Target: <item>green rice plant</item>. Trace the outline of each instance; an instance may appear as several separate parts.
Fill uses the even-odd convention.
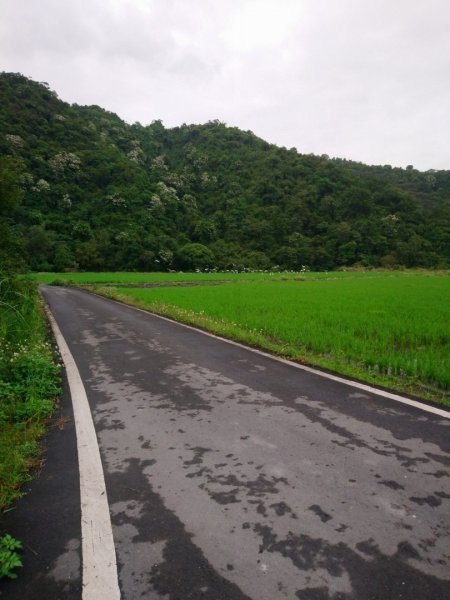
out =
[[[121,294],[121,299],[173,317],[270,350],[300,361],[330,369],[371,382],[446,402],[450,385],[450,277],[417,272],[413,273],[358,273],[353,276],[283,281],[257,281],[224,286],[169,287],[154,289],[132,288],[110,291],[110,295]]]

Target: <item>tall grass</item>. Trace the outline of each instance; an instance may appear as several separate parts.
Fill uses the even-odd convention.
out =
[[[130,288],[122,291],[130,302],[136,302],[151,309],[278,352],[292,358],[435,399],[447,399],[450,385],[450,278],[428,274],[400,275],[378,274],[374,277],[369,273],[362,276],[277,282],[258,281],[228,286],[148,289]]]
[[[0,278],[0,511],[7,509],[15,499],[21,495],[20,485],[30,477],[28,470],[39,462],[39,437],[44,433],[44,422],[54,409],[54,399],[59,392],[59,367],[54,363],[50,344],[46,339],[45,322],[39,306],[39,300],[35,283],[30,280],[4,276]]]

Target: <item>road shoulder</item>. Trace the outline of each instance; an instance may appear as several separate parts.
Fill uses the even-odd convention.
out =
[[[42,468],[29,483],[24,486],[25,496],[18,501],[12,510],[1,517],[1,528],[22,541],[24,548],[22,556],[23,567],[17,571],[18,580],[1,580],[0,585],[0,598],[11,600],[41,600],[45,598],[64,598],[64,600],[78,600],[81,596],[81,555],[80,500],[78,462],[74,421],[70,394],[66,376],[63,370],[63,390],[58,409],[51,421],[46,435],[42,441],[44,451]]]

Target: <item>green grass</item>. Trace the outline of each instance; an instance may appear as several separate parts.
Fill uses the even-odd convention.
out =
[[[35,284],[29,280],[6,277],[0,277],[0,487],[0,512],[9,508],[15,499],[21,496],[20,486],[30,478],[30,469],[40,463],[39,439],[45,431],[45,422],[54,409],[54,398],[59,394],[59,367],[54,363],[51,346],[47,340],[47,332]]]
[[[102,284],[139,285],[146,284],[195,282],[199,283],[227,281],[233,282],[263,280],[293,280],[359,278],[371,278],[386,277],[386,272],[374,271],[367,272],[359,271],[321,272],[256,272],[240,273],[228,271],[229,272],[201,273],[183,273],[179,272],[173,273],[107,272],[34,273],[29,274],[38,283],[50,284],[56,281],[61,284],[65,282],[72,282],[76,284]],[[412,275],[414,271],[406,273],[401,271],[391,271],[388,276],[394,277]]]
[[[328,274],[320,279],[314,274],[302,274],[302,281],[256,281],[220,286],[108,289],[103,288],[103,293],[172,317],[269,350],[299,361],[326,368],[373,383],[414,394],[450,405],[448,392],[450,385],[450,277],[431,273],[410,272]]]
[[[75,272],[69,273],[34,273],[30,275],[40,283],[51,283],[56,280],[65,281],[71,281],[77,284],[90,284],[95,283],[102,284],[139,284],[152,283],[183,282],[193,282],[235,280],[247,280],[264,279],[276,277],[280,277],[281,274],[265,273],[238,273],[234,272],[218,273],[169,273],[111,272],[94,273],[88,272],[83,273]],[[299,274],[289,274],[289,278]]]

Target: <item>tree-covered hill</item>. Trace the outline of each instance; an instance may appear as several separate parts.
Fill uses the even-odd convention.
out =
[[[450,266],[450,171],[419,172],[413,168],[372,167],[344,160],[303,154],[267,143],[252,134],[216,121],[201,125],[185,125],[167,130],[157,119],[151,125],[127,124],[117,116],[97,106],[84,107],[65,103],[43,83],[34,82],[19,74],[1,73],[0,78],[0,186],[3,240],[0,244],[0,260],[7,260],[8,248],[14,248],[14,260],[21,258],[34,270],[90,269],[95,270],[158,270],[204,268],[269,267],[325,269],[357,265],[367,266],[446,267]],[[19,179],[22,190],[22,203],[6,209],[8,180]]]

